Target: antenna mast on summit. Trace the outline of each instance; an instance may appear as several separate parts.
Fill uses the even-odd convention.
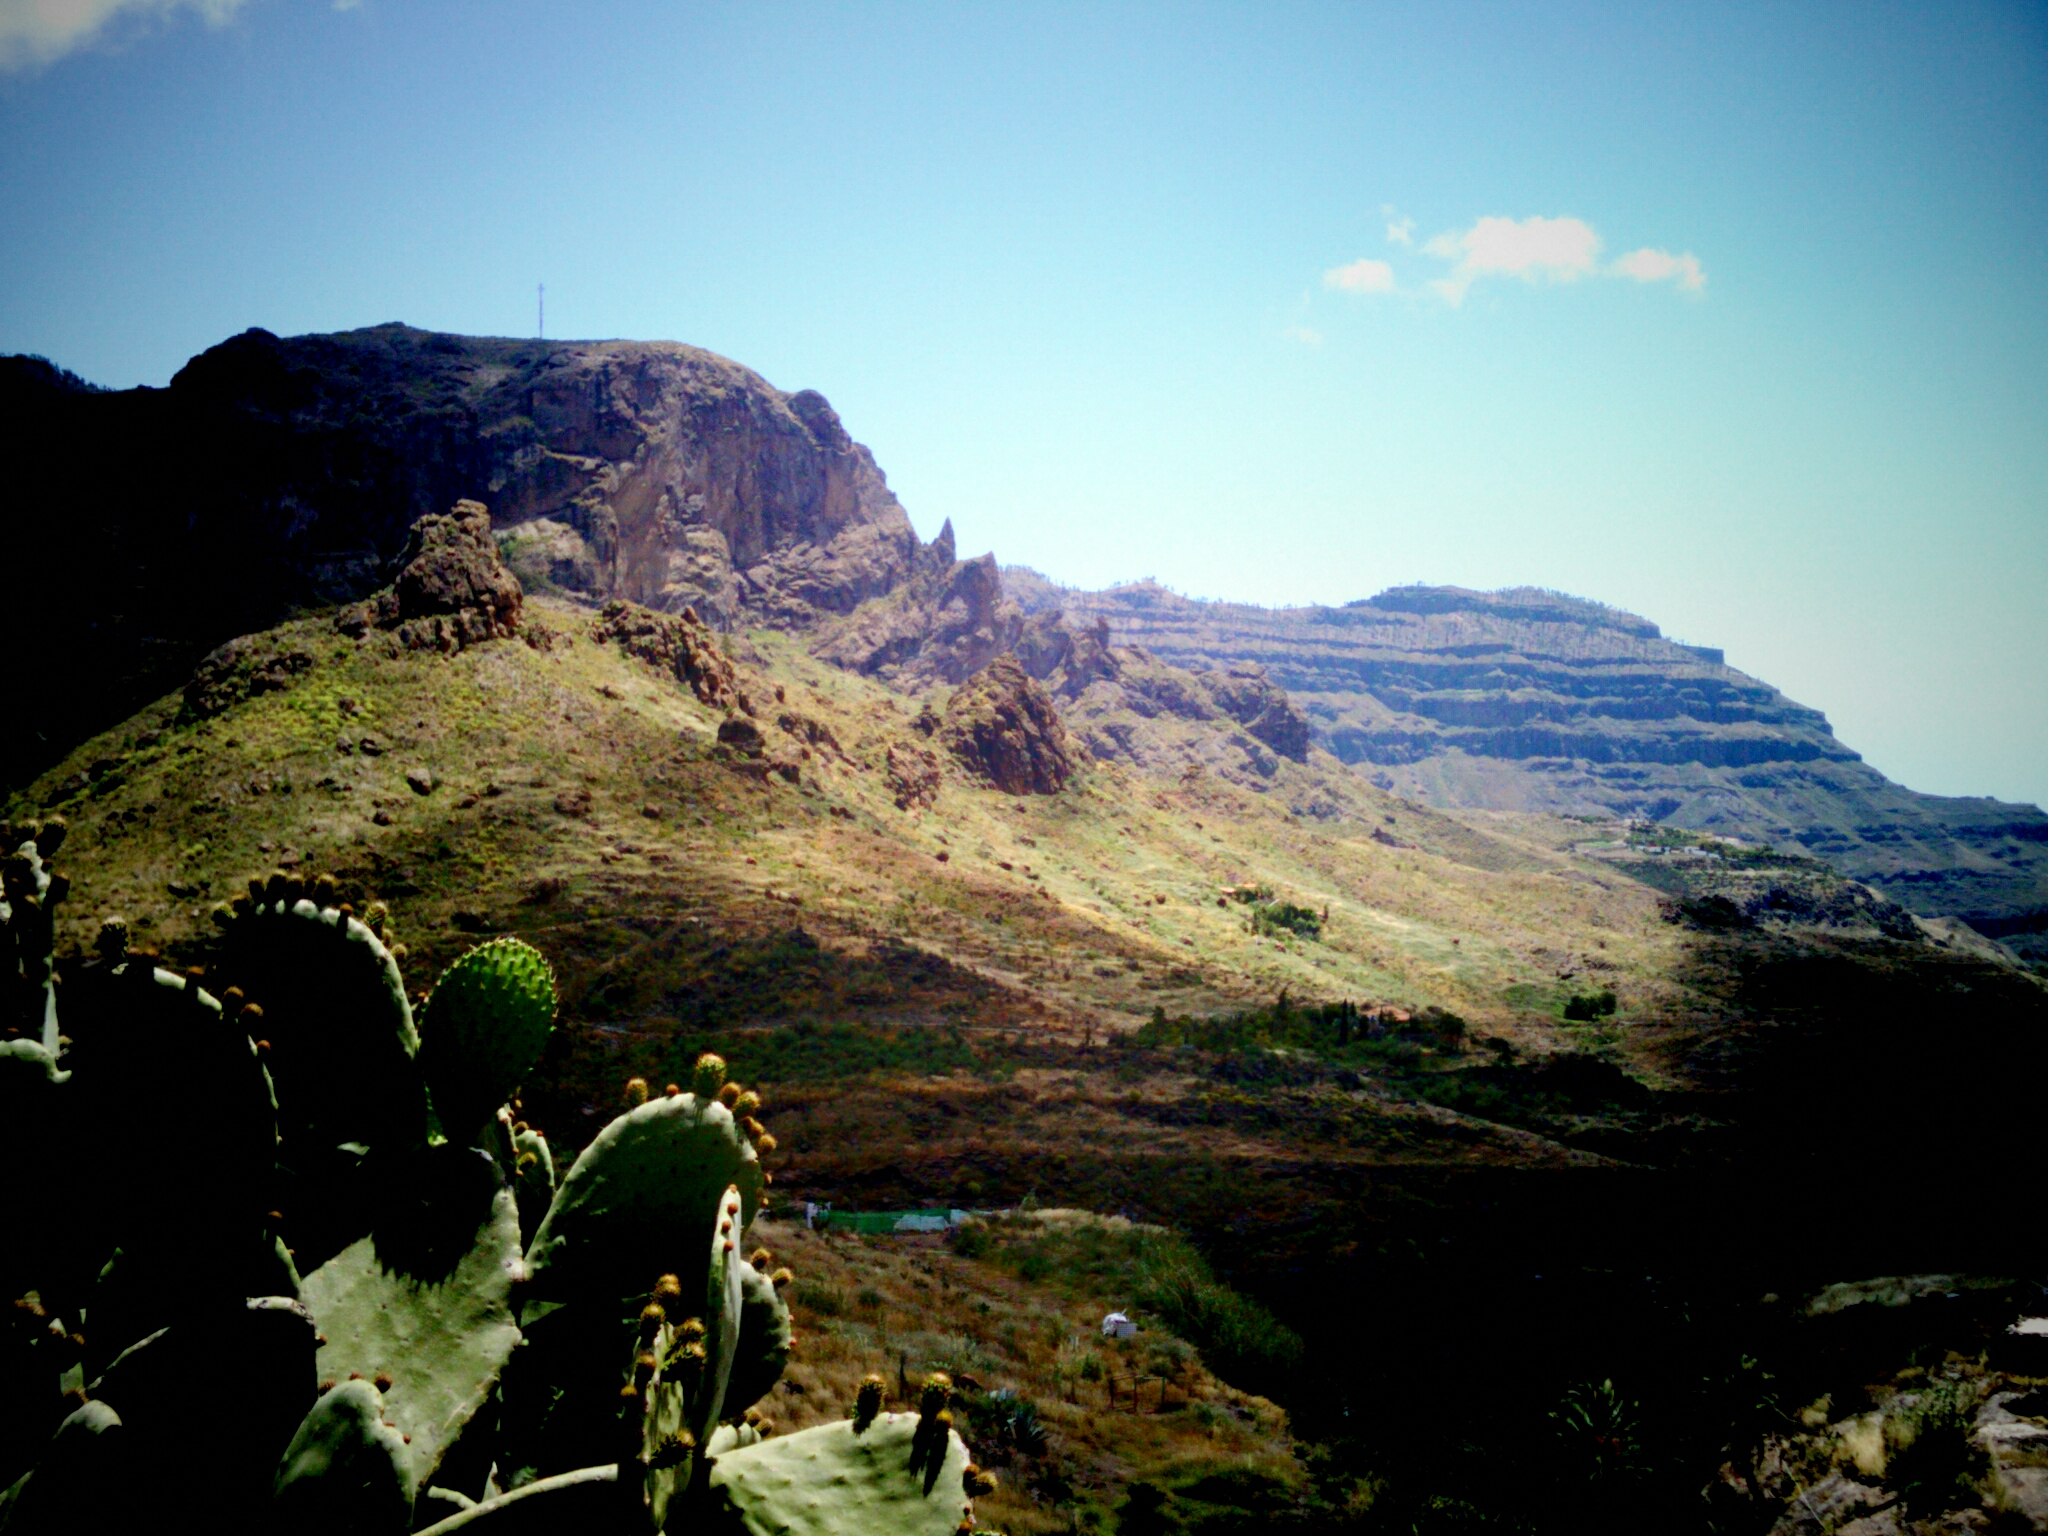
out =
[[[545,287],[543,283],[538,285],[537,294],[537,339],[544,339],[544,319],[545,315],[544,302]]]

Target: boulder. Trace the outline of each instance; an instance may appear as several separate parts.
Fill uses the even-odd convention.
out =
[[[948,701],[939,735],[949,751],[970,773],[1011,794],[1057,794],[1076,769],[1065,729],[1047,692],[1025,672],[1014,656],[1001,655],[952,694]]]
[[[756,758],[763,756],[766,750],[766,741],[759,729],[752,721],[735,715],[722,722],[718,729],[717,738],[719,744],[742,756]]]

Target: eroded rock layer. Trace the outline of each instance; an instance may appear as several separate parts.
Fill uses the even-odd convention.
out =
[[[1719,650],[1669,641],[1652,622],[1613,608],[1532,588],[1485,594],[1453,588],[1401,588],[1339,608],[1267,609],[1186,599],[1150,582],[1096,593],[1060,588],[1031,571],[1006,569],[1005,588],[1028,616],[1063,611],[1070,626],[1099,621],[1107,638],[1183,668],[1258,666],[1306,712],[1315,740],[1386,788],[1444,807],[1627,816],[1805,849],[1920,913],[1961,916],[2019,949],[2048,955],[2048,817],[2034,806],[1918,794],[1891,782],[1835,738],[1825,716],[1726,664]]]

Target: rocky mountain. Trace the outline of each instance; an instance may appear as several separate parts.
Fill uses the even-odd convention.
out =
[[[1754,817],[1801,832],[1835,825],[1853,792],[1898,821],[1920,804],[1835,743],[1822,718],[1629,616],[1545,594],[1397,593],[1346,609],[1272,614],[1137,592],[1081,594],[914,537],[863,452],[822,429],[823,412],[689,349],[615,349],[368,334],[236,343],[251,389],[97,393],[45,366],[14,364],[19,442],[14,674],[48,763],[0,800],[17,934],[41,933],[68,993],[89,987],[109,936],[185,987],[233,980],[221,937],[246,891],[338,901],[402,940],[407,975],[432,975],[487,933],[525,937],[553,966],[560,1017],[520,1111],[567,1153],[608,1121],[628,1080],[678,1081],[711,1049],[775,1103],[777,1198],[875,1210],[1025,1204],[1127,1213],[1103,1225],[1158,1252],[1143,1222],[1173,1222],[1308,1334],[1312,1361],[1281,1379],[1329,1505],[1418,1528],[1452,1506],[1509,1529],[1538,1489],[1581,1532],[1589,1489],[1647,1508],[1602,1529],[1690,1530],[1711,1481],[1750,1530],[1821,1498],[1836,1512],[1921,1485],[1837,1461],[1824,1435],[1907,1432],[1929,1370],[1966,1371],[2011,1318],[1933,1302],[1949,1333],[1847,1350],[1785,1341],[1782,1303],[1851,1276],[2040,1275],[2043,1237],[1987,1168],[2026,1167],[2048,1034],[2043,980],[1955,923],[1918,918],[1815,861],[1612,815]],[[1151,1314],[1124,1367],[1156,1384],[1139,1419],[1131,1376],[1070,1374],[1044,1406],[1060,1456],[1092,1434],[1153,1456],[1164,1423],[1194,1440],[1171,1484],[1082,1487],[1021,1465],[1010,1528],[1199,1528],[1208,1494],[1242,1489],[1269,1525],[1291,1506],[1242,1480],[1244,1419],[1198,1407],[1152,1319],[1174,1294],[1240,1342],[1251,1336],[1182,1263],[1171,1291],[1102,1293],[1102,1243],[1068,1249],[1091,1278],[1064,1298],[1083,1328],[1134,1293]],[[1075,1355],[1042,1318],[915,1308],[960,1286],[949,1255],[927,1250],[899,1290],[808,1261],[792,1302],[829,1352],[778,1413],[835,1417],[873,1339],[1006,1392]],[[1944,1419],[2005,1433],[2026,1402],[1973,1381]],[[994,1225],[1007,1278],[1059,1257],[1015,1220]],[[588,388],[612,405],[547,408],[554,356]],[[1927,831],[1894,850],[1906,865],[1959,855]],[[2039,1497],[2038,1467],[2016,1462],[1998,1497]],[[143,708],[77,731],[158,677]],[[1939,882],[1872,882],[1918,904]],[[500,399],[494,367],[528,380]]]
[[[1278,764],[1325,750],[1385,788],[1438,807],[1632,817],[1808,850],[1921,914],[1959,915],[2019,948],[2048,957],[2048,819],[2035,807],[1918,795],[1889,782],[1836,739],[1823,716],[1633,615],[1549,592],[1406,588],[1338,608],[1276,610],[1189,601],[1150,583],[1091,594],[957,552],[951,525],[923,544],[872,459],[816,391],[783,392],[734,362],[682,344],[473,339],[393,326],[286,339],[253,329],[193,359],[165,389],[100,390],[40,359],[0,359],[0,413],[14,490],[9,546],[24,579],[0,609],[0,644],[39,661],[18,676],[25,729],[0,734],[0,783],[22,784],[77,745],[184,682],[215,647],[298,613],[357,603],[395,578],[414,522],[466,499],[481,503],[523,588],[597,603],[623,601],[711,626],[795,631],[818,658],[906,693],[957,689],[1005,653],[1055,700],[1066,729],[1089,754],[1146,769],[1207,769],[1250,789],[1275,785]],[[924,763],[905,756],[905,795],[917,800]],[[1339,802],[1319,795],[1289,809],[1324,816]]]
[[[2048,816],[2034,806],[1918,794],[1890,781],[1835,737],[1824,715],[1726,664],[1721,651],[1669,641],[1651,621],[1595,603],[1531,588],[1484,594],[1456,588],[1401,587],[1340,607],[1269,609],[1188,599],[1150,582],[1093,593],[1062,588],[1031,570],[1007,568],[1003,581],[1027,621],[1056,611],[1169,664],[1222,670],[1257,665],[1306,712],[1314,740],[1385,788],[1438,807],[1636,818],[1808,851],[1919,913],[1955,915],[2025,951],[2048,957]]]
[[[529,588],[562,587],[675,612],[690,606],[711,624],[809,625],[899,588],[914,570],[951,567],[951,550],[919,567],[920,541],[870,456],[816,391],[780,392],[748,369],[699,349],[670,343],[525,341],[449,336],[392,324],[343,334],[283,338],[252,329],[194,358],[165,389],[99,390],[37,358],[0,359],[0,406],[16,511],[8,536],[18,571],[33,572],[0,618],[11,651],[45,658],[28,680],[31,732],[10,733],[1,773],[12,783],[177,682],[213,646],[297,612],[361,599],[386,581],[415,520],[466,498],[487,503],[498,530],[514,529],[512,564]]]

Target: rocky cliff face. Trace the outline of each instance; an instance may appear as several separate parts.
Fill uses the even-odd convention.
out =
[[[1258,665],[1303,708],[1316,741],[1385,787],[1438,806],[1635,817],[1807,850],[1919,913],[1962,916],[2022,951],[2048,953],[2048,818],[2036,807],[1919,795],[1890,782],[1836,739],[1824,716],[1725,664],[1719,651],[1671,642],[1651,622],[1615,609],[1530,588],[1486,595],[1453,588],[1401,588],[1339,608],[1267,609],[1190,600],[1150,583],[1093,593],[1059,588],[1033,572],[1008,569],[1004,584],[1028,616],[1062,611],[1071,625],[1099,621],[1108,637],[1181,667]]]
[[[1218,670],[1201,664],[1196,671],[1167,664],[1140,647],[1112,647],[1107,624],[1100,619],[1076,637],[1062,623],[1058,632],[1067,637],[1066,655],[1048,678],[1067,724],[1094,756],[1154,771],[1183,772],[1196,766],[1261,792],[1275,779],[1282,758],[1306,763],[1310,745],[1310,723],[1289,697],[1257,667],[1238,663]]]
[[[892,589],[908,571],[919,542],[868,451],[853,442],[822,394],[780,392],[748,369],[700,349],[670,343],[513,341],[439,335],[392,324],[349,334],[282,339],[254,330],[193,359],[168,392],[283,428],[287,451],[247,485],[311,594],[339,596],[388,558],[414,518],[446,504],[451,489],[487,502],[499,532],[530,530],[506,541],[516,557],[538,547],[568,584],[672,613],[690,605],[710,622],[806,623]]]
[[[11,650],[48,658],[28,682],[35,732],[11,733],[1,773],[11,781],[176,683],[213,646],[297,611],[359,600],[387,581],[414,522],[469,497],[487,504],[514,568],[529,587],[561,586],[675,613],[692,606],[707,622],[808,626],[898,588],[915,568],[920,542],[873,461],[816,391],[785,394],[741,366],[697,348],[665,343],[523,341],[447,336],[391,325],[337,335],[281,338],[253,329],[197,357],[163,390],[96,391],[38,359],[0,359],[0,408],[14,505],[32,511],[11,530],[18,567],[38,574],[1,619]]]
[[[836,665],[906,687],[941,682],[958,685],[1004,653],[1018,654],[1033,677],[1042,680],[1063,657],[1069,641],[1057,613],[1042,614],[1034,625],[1004,590],[994,554],[958,561],[950,519],[934,541],[920,551],[905,581],[881,600],[867,603],[841,621],[828,623],[812,647],[817,654]]]
[[[815,391],[786,394],[734,362],[681,344],[467,339],[394,326],[289,340],[252,330],[200,355],[164,390],[100,391],[38,359],[0,359],[0,429],[8,463],[14,584],[0,611],[0,646],[17,658],[17,730],[0,734],[0,782],[21,782],[89,735],[181,684],[210,651],[296,611],[356,603],[396,577],[413,524],[467,498],[485,503],[507,561],[529,590],[562,589],[704,622],[800,628],[827,660],[909,689],[962,685],[1004,654],[1058,699],[1069,726],[1096,754],[1152,767],[1201,764],[1254,785],[1319,744],[1382,785],[1439,805],[1633,816],[1808,849],[1921,913],[1965,915],[1984,932],[2048,957],[2048,820],[2037,808],[1916,795],[1888,782],[1835,739],[1824,717],[1633,615],[1545,592],[1407,588],[1339,608],[1272,610],[1191,602],[1150,584],[1086,594],[955,552],[951,528],[922,546],[872,458]],[[504,591],[431,621],[435,645],[506,626]],[[290,657],[223,662],[223,688],[267,686]]]

